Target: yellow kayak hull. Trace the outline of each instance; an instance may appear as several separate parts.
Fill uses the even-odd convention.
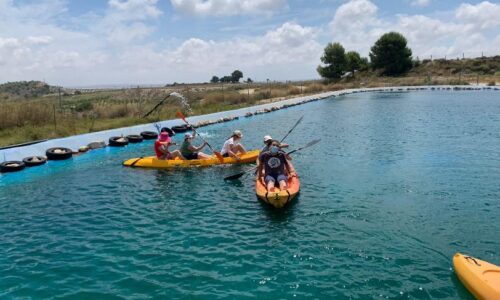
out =
[[[465,287],[478,299],[492,300],[496,300],[500,299],[500,267],[490,263],[468,256],[458,253],[453,256],[453,263],[456,274]]]
[[[230,157],[224,158],[222,162],[215,156],[209,159],[181,160],[182,159],[164,160],[159,159],[155,156],[136,158],[129,159],[123,162],[124,167],[125,166],[143,168],[166,169],[182,168],[193,167],[205,167],[224,164],[235,164],[252,163],[256,161],[259,154],[260,150],[252,150],[240,156],[240,161],[238,161],[234,158]]]
[[[284,190],[280,190],[279,188],[275,188],[275,192],[268,192],[263,180],[263,178],[256,180],[255,189],[257,197],[267,203],[277,208],[281,208],[292,201],[296,197],[300,190],[300,181],[298,177],[289,177],[288,182],[288,189]]]

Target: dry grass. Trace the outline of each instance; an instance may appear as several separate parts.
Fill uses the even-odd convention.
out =
[[[184,110],[177,98],[171,97],[156,111],[147,118],[141,117],[170,93],[176,91],[186,96],[193,111],[193,115],[223,111],[286,98],[329,91],[363,87],[408,86],[439,84],[467,84],[479,82],[493,84],[500,81],[500,72],[494,75],[460,74],[449,75],[431,74],[431,76],[411,73],[403,77],[382,77],[372,73],[357,73],[355,78],[346,78],[336,82],[327,83],[322,81],[314,81],[302,82],[298,85],[289,83],[283,84],[278,83],[214,85],[209,84],[185,85],[179,87],[111,90],[84,92],[80,94],[65,96],[60,104],[55,94],[34,99],[13,101],[0,98],[0,146],[48,138],[53,138],[66,136],[175,118],[175,111]]]

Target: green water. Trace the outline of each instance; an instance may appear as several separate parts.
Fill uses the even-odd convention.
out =
[[[294,162],[302,182],[301,194],[292,205],[283,210],[272,209],[256,199],[251,175],[235,183],[226,183],[221,178],[243,169],[235,166],[169,171],[131,169],[120,166],[124,159],[152,153],[152,142],[132,145],[122,149],[101,149],[65,162],[50,162],[46,166],[0,176],[0,298],[30,297],[37,298],[100,299],[130,298],[249,299],[307,298],[330,299],[472,299],[453,273],[451,261],[454,252],[461,251],[500,265],[500,104],[498,91],[423,91],[407,93],[363,93],[325,100],[268,114],[203,128],[211,143],[220,145],[232,129],[242,129],[247,148],[260,147],[264,133],[280,138],[301,115],[305,114],[304,121],[287,140],[294,148],[319,137],[322,143],[295,156]]]

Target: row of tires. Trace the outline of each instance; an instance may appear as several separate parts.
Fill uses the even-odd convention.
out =
[[[140,133],[140,135],[129,135],[124,137],[116,136],[109,138],[109,146],[116,147],[122,147],[127,145],[130,143],[139,143],[144,140],[148,140],[157,139],[158,135],[156,132],[150,131],[145,131]],[[183,125],[179,126],[175,126],[170,129],[166,127],[162,128],[161,131],[165,130],[172,136],[177,133],[183,133],[187,131],[191,130],[191,127],[187,125]]]
[[[43,165],[49,160],[65,160],[71,158],[74,153],[71,149],[62,147],[55,147],[46,150],[46,156],[32,156],[24,158],[22,161],[6,161],[0,164],[0,172],[3,173],[21,171],[27,167],[31,167]],[[109,146],[116,147],[120,147],[128,145],[130,143],[139,143],[145,140],[152,140],[158,138],[158,133],[151,131],[145,131],[140,133],[140,135],[129,135],[125,137],[111,137],[109,140]],[[80,146],[79,153],[85,152],[91,149],[96,149],[106,147],[105,142],[93,142],[87,146],[81,147]],[[186,125],[172,127],[172,129],[166,128],[170,135],[185,132],[192,128]]]

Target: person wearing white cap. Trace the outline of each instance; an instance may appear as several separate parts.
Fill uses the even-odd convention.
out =
[[[262,153],[269,150],[270,147],[273,141],[273,138],[269,135],[265,135],[264,138],[264,142],[265,146],[262,148],[260,153]],[[289,147],[289,145],[285,143],[279,143],[279,148],[285,148]]]
[[[240,159],[238,155],[241,154],[245,154],[246,152],[245,147],[241,144],[241,140],[243,136],[242,132],[239,130],[235,130],[229,139],[226,140],[222,148],[221,152],[222,156],[227,157],[233,157],[237,160],[239,161]]]
[[[184,157],[188,160],[199,159],[207,159],[211,158],[211,156],[202,152],[200,152],[207,144],[205,141],[201,146],[197,147],[196,147],[192,145],[192,141],[195,137],[195,134],[186,133],[184,136],[184,140],[181,146],[180,151],[181,152],[183,157]]]

